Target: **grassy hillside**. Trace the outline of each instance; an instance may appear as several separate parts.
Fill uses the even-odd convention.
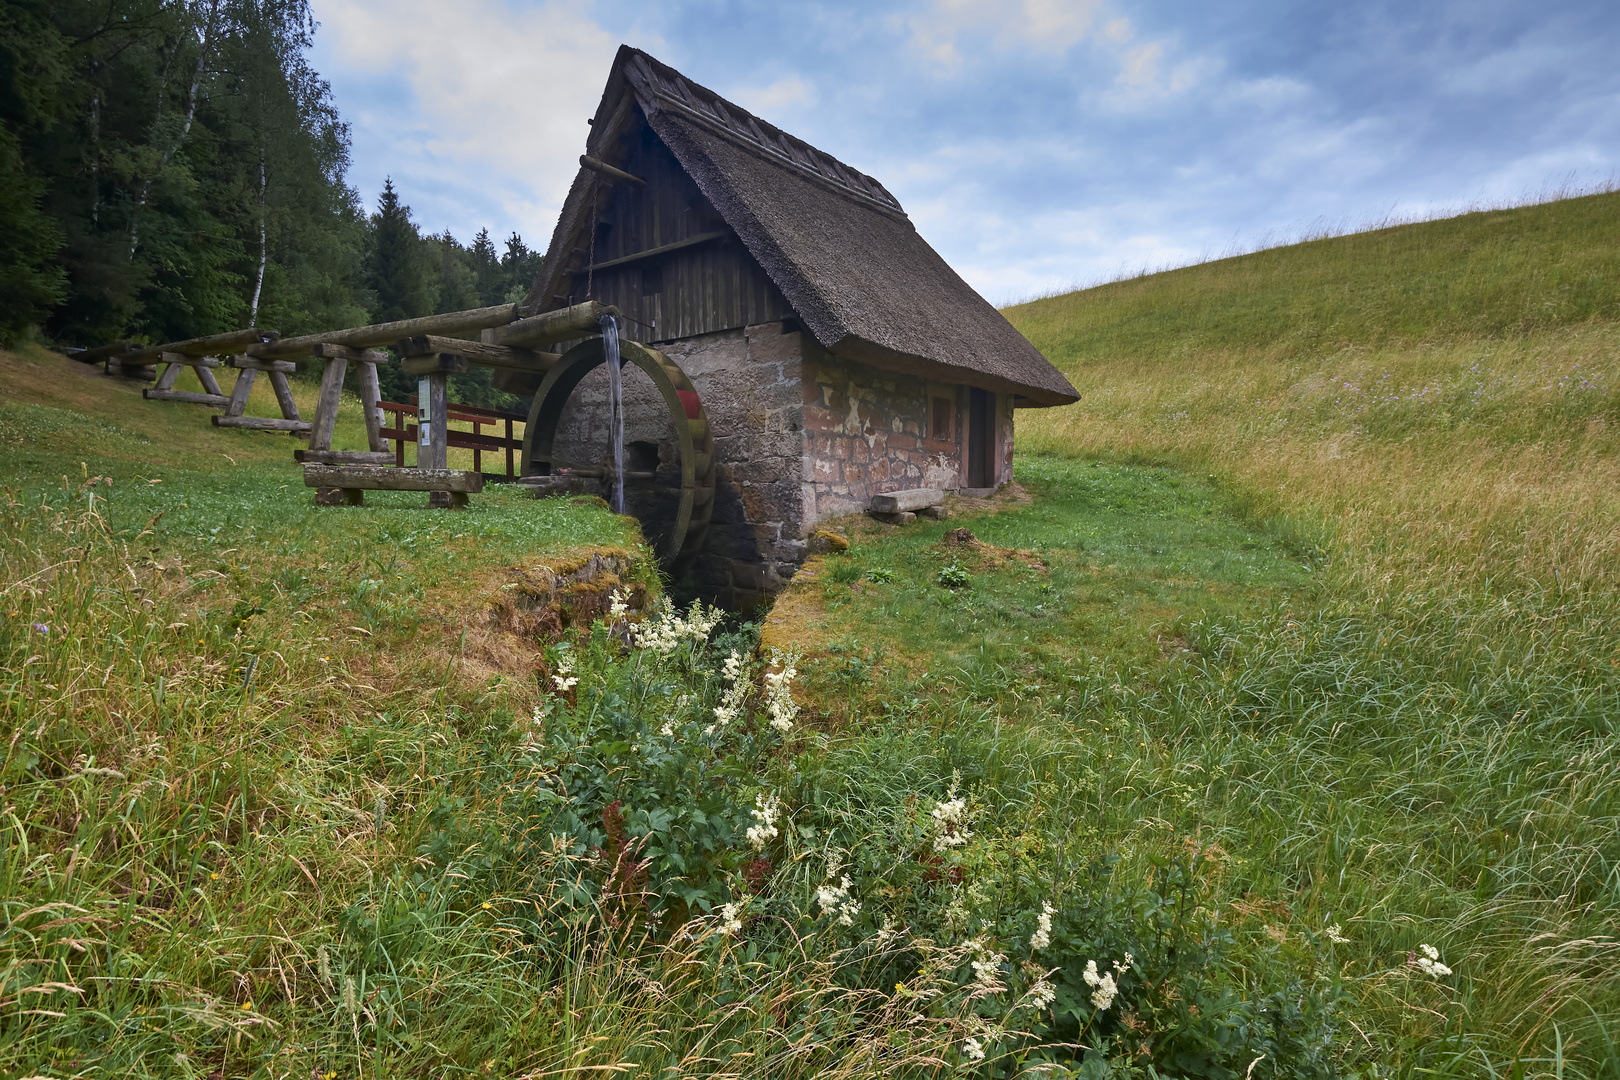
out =
[[[1180,465],[1239,479],[1278,509],[1331,522],[1342,550],[1358,552],[1343,568],[1388,583],[1391,574],[1446,586],[1503,578],[1614,586],[1620,564],[1620,360],[1620,194],[1608,194],[1306,243],[1023,304],[1006,313],[1085,395],[1076,407],[1019,414],[1021,448]]]

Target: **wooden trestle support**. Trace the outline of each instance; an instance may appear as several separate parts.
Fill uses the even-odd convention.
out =
[[[309,447],[294,452],[319,503],[359,504],[365,490],[428,491],[430,506],[461,506],[484,486],[480,471],[447,469],[448,377],[474,365],[490,367],[514,393],[535,393],[524,436],[520,478],[534,483],[547,474],[611,480],[611,470],[592,465],[573,468],[552,459],[553,444],[564,405],[585,375],[606,360],[599,324],[603,316],[619,314],[611,307],[592,301],[538,314],[520,303],[289,338],[255,328],[146,348],[122,342],[81,353],[78,358],[132,375],[154,361],[167,365],[145,398],[204,404],[225,409],[211,420],[218,427],[281,431],[309,438]],[[626,472],[640,492],[674,497],[674,514],[659,542],[661,560],[676,570],[688,564],[702,548],[714,506],[715,462],[713,438],[698,395],[680,367],[659,351],[626,339],[620,343],[621,363],[639,366],[659,389],[673,422],[680,455],[680,488],[655,486],[656,472]],[[420,378],[417,467],[395,467],[384,436],[377,366],[390,360],[380,345],[392,345],[401,356],[403,372]],[[350,364],[356,364],[369,450],[333,451],[330,446],[342,388]],[[298,357],[313,357],[323,364],[321,388],[313,421],[302,420],[287,382]],[[280,419],[244,416],[249,396],[260,371],[268,376],[282,413]],[[175,391],[175,383],[183,367],[193,368],[207,393]],[[238,373],[230,395],[224,393],[213,373],[226,363]],[[583,338],[563,355],[540,351],[540,346]],[[447,336],[475,332],[482,334],[478,342]]]

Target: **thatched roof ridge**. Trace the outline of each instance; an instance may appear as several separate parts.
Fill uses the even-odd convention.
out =
[[[970,288],[918,234],[896,199],[878,181],[756,117],[644,53],[626,46],[619,49],[586,149],[592,157],[604,154],[639,111],[768,275],[818,342],[835,353],[880,367],[1017,395],[1019,405],[1062,405],[1079,399],[1071,385],[997,310]],[[568,196],[532,299],[553,298],[566,292],[568,263],[589,223],[596,174],[582,168]]]

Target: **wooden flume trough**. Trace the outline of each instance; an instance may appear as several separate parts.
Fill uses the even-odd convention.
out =
[[[571,465],[552,459],[553,442],[566,400],[586,374],[607,361],[601,335],[604,320],[619,318],[616,308],[591,301],[537,314],[525,304],[509,304],[287,338],[256,328],[151,346],[121,342],[79,354],[74,358],[131,374],[157,362],[167,365],[145,398],[202,404],[225,409],[211,419],[215,426],[286,432],[309,440],[308,448],[294,451],[320,503],[360,505],[365,490],[427,491],[430,506],[459,506],[484,487],[481,471],[448,469],[449,377],[477,366],[493,369],[500,388],[534,397],[525,430],[518,480],[545,492],[578,478],[615,482],[613,466]],[[653,472],[625,471],[616,479],[677,499],[673,528],[658,553],[670,567],[682,567],[700,552],[714,504],[715,460],[713,439],[697,393],[679,366],[655,349],[627,340],[620,342],[619,362],[641,368],[658,388],[674,426],[681,464],[680,487],[658,488]],[[403,468],[388,448],[376,366],[391,361],[384,345],[397,351],[404,373],[419,378],[416,466]],[[369,450],[333,451],[331,441],[342,388],[350,364],[356,364]],[[299,358],[315,358],[322,363],[321,386],[314,418],[300,418],[286,378]],[[279,418],[245,417],[247,399],[260,371],[269,378],[283,415]],[[173,390],[182,368],[195,370],[205,394]],[[213,374],[222,365],[237,369],[236,383],[227,396]],[[544,351],[544,346],[578,339],[564,354]],[[479,333],[478,342],[456,336]]]

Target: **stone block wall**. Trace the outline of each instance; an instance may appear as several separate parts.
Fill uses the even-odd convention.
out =
[[[812,344],[805,357],[803,388],[812,490],[806,495],[818,518],[866,510],[873,494],[919,487],[959,490],[966,484],[965,457],[968,387],[884,371],[831,355]],[[996,486],[1010,478],[1013,424],[1011,396],[999,395],[996,402]]]

